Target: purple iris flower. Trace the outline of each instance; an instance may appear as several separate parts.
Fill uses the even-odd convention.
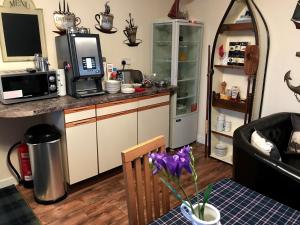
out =
[[[179,156],[175,154],[176,155],[170,156],[168,156],[164,158],[167,169],[167,170],[172,176],[176,176],[177,175],[177,171],[178,167]]]
[[[190,146],[185,146],[177,152],[178,155],[184,157],[189,157],[189,153],[190,155],[191,150]]]
[[[190,163],[191,162],[190,155],[191,149],[189,146],[185,146],[176,153],[176,154],[172,155],[168,155],[165,153],[151,153],[149,154],[149,158],[154,166],[153,174],[157,174],[160,170],[165,169],[169,174],[173,176],[180,177],[181,173],[184,168],[188,173],[192,173],[192,169]]]
[[[164,169],[166,169],[166,165],[164,160],[164,157],[168,156],[165,153],[150,153],[148,157],[149,157],[150,160],[151,158],[151,162],[155,167],[153,171],[154,176],[156,174],[161,170]]]

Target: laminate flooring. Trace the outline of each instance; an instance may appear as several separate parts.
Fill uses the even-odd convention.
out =
[[[120,169],[109,176],[91,184],[83,184],[80,188],[72,187],[71,192],[66,199],[58,203],[50,205],[43,205],[37,204],[34,200],[32,191],[19,186],[18,189],[43,225],[73,225],[77,224],[100,225],[128,225],[126,199],[123,175]],[[208,157],[209,158],[204,158],[204,146],[199,144],[193,144],[193,150],[196,161],[196,168],[199,178],[200,188],[203,189],[207,184],[212,183],[221,179],[232,177],[232,166]],[[190,176],[184,175],[182,178],[183,183],[189,196],[195,193],[193,184],[191,181]],[[180,204],[175,198],[171,197],[171,209],[179,204]]]

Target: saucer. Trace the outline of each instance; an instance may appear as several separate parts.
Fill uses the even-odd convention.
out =
[[[134,43],[130,43],[128,39],[126,40],[124,40],[123,43],[124,43],[131,47],[135,47],[138,46],[141,42],[142,44],[142,40],[140,39],[136,39],[136,42]]]
[[[65,35],[66,33],[66,31],[61,31],[57,30],[59,31],[52,31],[55,33],[61,35]]]
[[[113,27],[111,30],[107,30],[103,29],[98,25],[100,24],[96,24],[95,27],[98,31],[105,33],[110,34],[116,33],[118,31],[117,28]]]

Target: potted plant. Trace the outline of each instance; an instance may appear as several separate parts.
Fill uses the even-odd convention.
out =
[[[182,214],[195,225],[219,225],[220,219],[220,214],[218,209],[208,203],[209,197],[212,190],[212,184],[208,185],[204,193],[204,196],[202,202],[200,202],[198,187],[198,176],[195,169],[195,160],[190,146],[186,146],[181,149],[175,154],[171,155],[166,153],[149,153],[149,160],[150,166],[154,175],[157,174],[162,182],[169,188],[177,199],[182,202],[181,209]],[[183,169],[187,171],[190,174],[194,184],[196,193],[196,203],[192,204],[190,197],[188,196],[183,187],[180,178],[182,174]],[[183,193],[184,197],[181,197]]]

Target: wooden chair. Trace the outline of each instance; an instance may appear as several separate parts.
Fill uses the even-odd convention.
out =
[[[126,192],[127,196],[128,216],[130,225],[143,225],[148,223],[164,214],[170,210],[170,198],[168,189],[159,179],[157,175],[154,176],[149,166],[148,154],[151,152],[165,152],[165,140],[163,136],[159,136],[157,137],[145,142],[128,149],[122,152],[123,171],[125,180]],[[153,215],[153,210],[154,212],[154,218]]]

